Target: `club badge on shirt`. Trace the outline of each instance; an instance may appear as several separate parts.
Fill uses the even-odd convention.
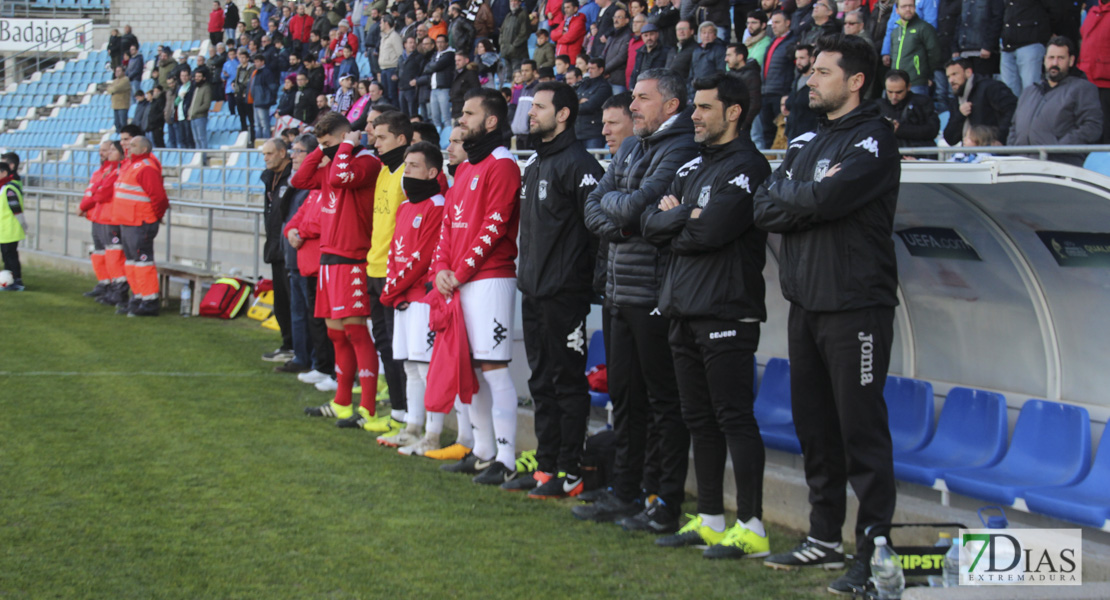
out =
[[[479,178],[480,177],[476,176],[472,179],[470,186],[471,191],[477,190],[476,189],[478,184]]]
[[[822,181],[831,165],[831,159],[821,159],[816,165],[813,178],[814,182],[818,182]]]

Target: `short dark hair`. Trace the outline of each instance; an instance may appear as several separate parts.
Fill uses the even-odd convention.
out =
[[[675,70],[664,68],[654,68],[641,72],[636,82],[655,80],[665,102],[671,99],[679,99],[678,113],[685,109],[687,98],[686,82]]]
[[[752,10],[747,13],[746,18],[752,19],[753,18],[759,20],[762,24],[766,25],[769,19],[768,14],[761,9],[757,8]]]
[[[776,15],[782,15],[786,21],[791,21],[791,16],[782,9],[776,9],[769,14],[768,20]]]
[[[143,136],[144,133],[141,128],[137,125],[132,123],[125,126],[118,132],[121,134],[126,133],[133,137],[138,137]]]
[[[569,56],[565,54],[560,54],[555,57],[555,61],[562,61],[567,64],[573,64]],[[571,0],[566,0],[569,1]]]
[[[421,154],[424,158],[425,163],[428,167],[433,168],[442,173],[443,168],[443,155],[438,145],[427,141],[421,141],[408,147],[405,153],[405,158],[412,154]]]
[[[533,69],[533,71],[537,70],[538,68],[536,61],[529,59],[521,62],[520,67],[529,66]]]
[[[621,109],[627,116],[631,118],[631,111],[630,107],[632,100],[632,96],[631,92],[624,92],[612,96],[605,101],[602,106],[603,111],[608,109],[615,108]]]
[[[873,81],[877,60],[877,54],[872,44],[860,36],[848,35],[838,33],[823,36],[817,41],[815,57],[822,52],[835,52],[841,55],[837,64],[845,73],[846,79],[857,74],[863,74],[864,82],[859,94],[862,98],[862,91]]]
[[[435,39],[437,41],[440,39],[444,39],[445,41],[448,39],[446,35],[442,34],[438,35]]]
[[[287,136],[291,136],[295,139],[298,134],[299,136],[299,130],[296,128],[286,128],[280,132],[279,136],[283,138]]]
[[[604,58],[600,57],[592,57],[588,59],[588,64],[596,66],[601,69],[605,70],[605,63]]]
[[[740,43],[731,43],[725,48],[729,49],[733,49],[737,54],[745,59],[747,59],[749,55],[749,50],[746,44]]]
[[[400,111],[394,110],[383,112],[373,120],[373,127],[384,125],[392,135],[405,137],[407,143],[412,144],[412,139],[413,129],[411,121]]]
[[[480,87],[469,90],[464,97],[464,102],[474,98],[481,98],[481,106],[486,115],[491,115],[496,117],[498,121],[498,128],[502,129],[508,126],[507,119],[508,107],[504,97],[499,91],[489,88]]]
[[[722,103],[725,110],[734,105],[741,106],[741,118],[737,124],[737,130],[743,129],[744,124],[751,102],[749,91],[741,78],[733,73],[718,72],[708,77],[696,79],[693,85],[695,91],[716,90],[718,99]]]
[[[318,136],[329,135],[335,133],[345,133],[351,129],[351,125],[347,118],[338,111],[329,111],[321,116],[315,126],[315,131]]]
[[[412,127],[414,134],[419,133],[422,141],[426,141],[435,145],[438,147],[440,143],[440,135],[438,130],[433,123],[421,121],[423,122],[412,123]]]
[[[318,142],[315,136],[310,133],[304,133],[299,135],[294,139],[293,144],[301,144],[304,148],[306,152],[311,152],[318,147]]]
[[[12,174],[14,171],[14,169],[6,163],[0,161],[0,172],[3,172],[5,174]]]
[[[579,105],[577,95],[571,86],[563,82],[551,81],[540,83],[535,89],[534,94],[537,94],[542,91],[551,91],[553,94],[553,103],[556,113],[564,108],[569,109],[570,113],[567,123],[567,129],[573,129],[578,113]]]
[[[895,80],[902,80],[909,88],[911,81],[909,74],[905,71],[900,69],[893,69],[887,72],[885,79],[886,81]]]
[[[578,78],[582,78],[583,75],[580,69],[572,66],[568,68],[566,74],[574,74]]]
[[[1077,56],[1075,44],[1070,38],[1062,35],[1056,35],[1051,38],[1046,45],[1047,46],[1065,47],[1069,52],[1069,56]]]
[[[795,54],[799,50],[803,50],[807,52],[810,57],[813,57],[815,53],[815,46],[808,44],[797,44],[795,47]]]
[[[947,61],[944,66],[945,71],[951,66],[958,65],[962,69],[966,70],[973,69],[971,61],[965,58],[960,58]]]
[[[379,112],[379,113],[396,112],[400,110],[399,108],[387,102],[383,101],[375,104],[371,106],[371,110]]]

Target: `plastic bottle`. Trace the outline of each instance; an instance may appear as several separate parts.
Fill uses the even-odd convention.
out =
[[[947,548],[953,545],[951,534],[946,532],[939,532],[938,540],[934,547],[941,548]]]
[[[900,599],[905,586],[905,581],[900,558],[888,545],[886,537],[880,536],[875,539],[875,547],[871,561],[872,580],[876,589],[876,597],[880,600],[895,600]]]
[[[945,556],[943,567],[943,575],[944,587],[957,587],[959,584],[959,566],[960,548],[957,538],[957,543],[952,544]]]
[[[192,309],[191,285],[187,283],[182,287],[180,299],[181,297],[180,315],[183,317],[190,317]]]

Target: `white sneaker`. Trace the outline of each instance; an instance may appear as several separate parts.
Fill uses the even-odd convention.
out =
[[[410,445],[406,445],[399,448],[398,452],[403,455],[414,456],[424,456],[426,452],[437,450],[442,447],[437,440],[433,440],[426,436]]]
[[[328,376],[327,378],[320,381],[315,384],[315,388],[319,391],[323,392],[327,392],[336,391],[338,388],[337,380]]]
[[[298,374],[297,377],[299,381],[309,384],[315,384],[331,377],[328,375],[315,370],[310,370],[310,371]]]
[[[402,447],[411,445],[417,443],[421,438],[419,433],[413,433],[406,430],[402,430],[394,434],[385,434],[377,437],[377,442],[379,445],[393,447]]]

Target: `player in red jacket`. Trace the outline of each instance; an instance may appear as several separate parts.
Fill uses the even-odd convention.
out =
[[[401,454],[423,456],[426,451],[439,449],[444,414],[425,410],[424,397],[434,338],[429,326],[430,306],[422,301],[427,294],[426,284],[430,283],[429,269],[439,238],[440,226],[443,220],[445,198],[440,192],[439,177],[444,159],[439,148],[428,142],[418,142],[407,149],[404,158],[404,175],[401,182],[406,198],[396,210],[396,224],[389,253],[385,282],[381,298],[382,304],[395,308],[392,346],[394,359],[403,361],[406,378],[407,411],[405,428],[396,435],[378,439],[380,444],[398,447]],[[420,430],[426,419],[426,435],[421,439]]]
[[[306,415],[338,418],[338,427],[363,427],[375,414],[378,360],[376,350],[367,326],[371,308],[365,262],[371,241],[374,188],[382,164],[370,151],[359,144],[361,133],[352,130],[346,118],[335,111],[322,116],[314,128],[320,146],[307,156],[289,183],[299,189],[319,189],[324,203],[320,210],[320,265],[314,316],[324,319],[335,350],[335,368],[338,386],[335,399],[325,405],[305,408]],[[356,371],[363,392],[357,412],[352,409],[352,392]]]
[[[479,87],[466,93],[459,126],[465,130],[464,145],[469,159],[457,168],[453,187],[447,192],[447,204],[433,267],[436,289],[446,297],[458,290],[473,359],[481,368],[483,382],[479,394],[472,399],[470,414],[475,438],[473,452],[455,464],[443,468],[453,472],[476,473],[475,483],[499,485],[515,477],[516,391],[507,367],[512,355],[512,329],[514,321],[516,240],[519,221],[520,169],[512,155],[502,144],[502,129],[507,119],[507,104],[499,91]]]

